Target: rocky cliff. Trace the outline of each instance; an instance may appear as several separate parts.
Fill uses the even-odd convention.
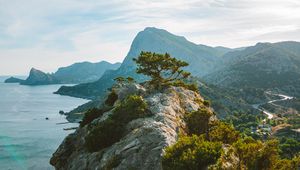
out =
[[[183,117],[185,113],[195,111],[206,106],[203,105],[203,99],[198,93],[179,87],[171,87],[161,91],[152,91],[138,84],[131,84],[118,88],[116,91],[118,99],[114,104],[113,108],[92,121],[91,123],[79,128],[73,133],[66,137],[64,141],[53,155],[50,162],[56,169],[107,169],[115,169],[119,170],[126,169],[153,169],[157,170],[162,169],[161,160],[165,147],[172,145],[176,142],[180,133],[185,133],[185,123]],[[106,120],[114,111],[123,99],[132,94],[137,94],[142,97],[143,101],[147,104],[149,116],[131,120],[125,127],[125,133],[122,138],[110,146],[95,152],[91,152],[85,147],[87,134],[88,136],[96,125]]]
[[[32,68],[28,77],[26,80],[21,82],[20,84],[25,85],[42,85],[53,84],[57,84],[61,82],[57,79],[51,74],[45,73],[41,71],[34,68]]]

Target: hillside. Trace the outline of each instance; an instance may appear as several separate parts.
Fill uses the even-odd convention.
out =
[[[299,96],[300,92],[300,44],[299,42],[281,42],[277,43],[259,43],[254,46],[245,49],[241,51],[230,52],[223,56],[225,67],[218,71],[210,74],[204,77],[207,82],[212,83],[218,86],[227,87],[232,87],[240,89],[252,88],[265,89],[278,89],[283,91],[286,93]]]
[[[100,61],[102,62],[94,63],[88,62],[76,63],[66,67],[62,67],[57,70],[54,74],[54,75],[57,79],[61,80],[62,83],[68,83],[75,84],[91,82],[98,80],[104,73],[107,70],[114,70],[119,68],[121,64],[119,63],[112,64],[108,62],[104,61]]]
[[[164,53],[168,52],[172,56],[178,59],[184,60],[190,64],[186,69],[188,71],[197,76],[202,76],[214,71],[219,68],[217,66],[222,60],[221,56],[227,52],[233,50],[228,48],[222,47],[217,47],[215,48],[203,45],[198,45],[187,40],[181,36],[177,36],[168,32],[165,30],[149,27],[144,30],[140,32],[136,36],[133,41],[130,49],[122,64],[118,70],[105,73],[98,81],[91,83],[76,85],[78,86],[68,87],[64,86],[57,91],[56,94],[68,95],[77,97],[90,98],[96,98],[105,94],[107,89],[114,83],[113,79],[120,76],[130,76],[134,78],[139,81],[145,80],[145,77],[135,74],[135,65],[132,60],[139,55],[141,51],[149,51],[157,53]]]

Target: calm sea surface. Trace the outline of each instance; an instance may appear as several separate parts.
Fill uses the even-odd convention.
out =
[[[49,164],[49,160],[53,152],[55,151],[66,135],[67,135],[73,131],[64,131],[63,128],[78,126],[77,124],[68,123],[66,124],[58,124],[60,123],[67,122],[64,116],[58,114],[59,110],[69,111],[81,104],[87,102],[87,100],[51,94],[61,86],[59,85],[35,86],[23,86],[16,84],[4,84],[0,79],[0,170],[13,169],[11,170],[36,169],[40,170],[55,169]],[[49,120],[44,119],[48,116]]]

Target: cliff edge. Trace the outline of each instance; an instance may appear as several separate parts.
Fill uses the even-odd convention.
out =
[[[118,99],[112,103],[113,106],[102,113],[101,116],[97,117],[90,122],[84,125],[83,124],[73,133],[66,137],[49,162],[57,169],[110,169],[122,170],[125,169],[162,169],[161,159],[165,148],[175,143],[180,135],[186,133],[186,126],[183,117],[185,113],[195,111],[201,108],[207,108],[203,104],[203,98],[196,92],[180,87],[170,87],[160,91],[150,90],[139,84],[132,83],[118,88],[115,92]],[[122,103],[127,97],[133,95],[138,95],[147,106],[146,116],[135,118],[124,125],[124,131],[119,140],[105,148],[91,151],[88,149],[87,144],[91,138],[87,137],[96,131],[98,125],[113,117],[112,115],[118,113],[119,108]],[[111,129],[112,133],[118,129],[117,125]]]

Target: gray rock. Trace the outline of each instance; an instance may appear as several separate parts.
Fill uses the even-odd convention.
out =
[[[76,170],[81,169],[104,169],[105,166],[113,161],[117,160],[118,164],[114,169],[119,170],[135,169],[152,170],[162,170],[161,159],[164,152],[164,148],[173,144],[177,141],[179,133],[184,132],[185,124],[182,120],[183,117],[186,112],[194,111],[201,107],[201,103],[194,102],[198,100],[203,100],[201,96],[195,92],[178,87],[172,87],[162,92],[156,92],[152,94],[146,94],[146,89],[140,85],[133,84],[127,87],[123,87],[117,92],[123,99],[126,95],[133,94],[138,94],[143,95],[144,99],[148,104],[151,115],[150,117],[136,119],[128,123],[126,127],[126,135],[118,142],[109,147],[98,152],[91,153],[86,150],[84,146],[84,139],[88,132],[87,127],[80,128],[74,133],[68,136],[59,147],[51,159],[51,164],[57,169],[72,169]],[[97,119],[92,123],[105,120],[111,112],[111,111],[104,114],[104,116]]]

